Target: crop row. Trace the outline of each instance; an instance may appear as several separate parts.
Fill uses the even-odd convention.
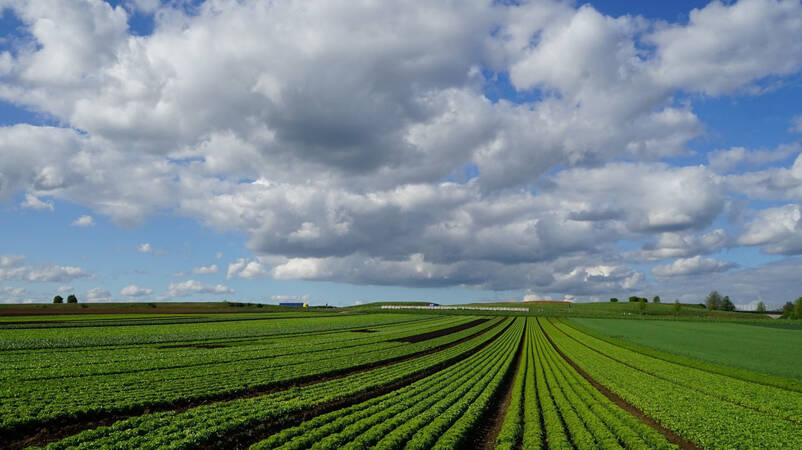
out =
[[[661,378],[621,361],[630,357],[625,349],[605,349],[610,355],[599,353],[595,348],[603,345],[586,335],[570,336],[547,320],[541,322],[545,331],[559,349],[598,382],[667,428],[703,447],[722,448],[802,448],[802,427],[760,411],[745,407],[723,399],[724,392],[719,391],[712,395],[704,392],[698,384],[693,388]],[[723,384],[716,386],[721,390],[727,389],[728,380],[723,380]],[[800,397],[789,399],[793,402],[800,402]]]
[[[337,402],[346,402],[360,396],[371,397],[370,393],[387,386],[465,358],[479,347],[495,340],[499,334],[506,336],[517,331],[519,327],[509,327],[497,332],[486,333],[441,351],[336,379],[253,398],[214,403],[193,408],[181,413],[171,412],[147,414],[118,422],[114,425],[84,432],[51,445],[50,448],[67,448],[73,446],[129,448],[185,448],[221,441],[226,442],[232,434],[246,430],[257,433],[269,424],[285,420],[289,416]]]
[[[760,411],[777,419],[786,419],[802,425],[802,394],[789,392],[775,387],[754,383],[669,362],[620,347],[600,339],[582,333],[561,323],[554,325],[565,334],[586,344],[602,354],[612,357],[618,361],[671,383],[715,397],[725,401]]]
[[[285,318],[248,321],[161,325],[114,326],[83,328],[0,330],[0,351],[29,350],[61,348],[101,347],[112,348],[128,345],[206,342],[212,340],[286,336],[319,332],[324,333],[340,330],[362,328],[407,321],[426,320],[432,317],[411,314],[401,315],[391,314],[345,315],[334,317],[311,316],[304,318]]]
[[[89,349],[80,352],[64,353],[57,350],[50,352],[31,352],[26,355],[4,360],[0,367],[0,382],[9,381],[43,380],[70,377],[116,374],[202,365],[227,364],[262,358],[272,358],[297,354],[318,353],[395,339],[423,332],[433,331],[454,325],[455,321],[439,319],[413,323],[388,324],[373,328],[374,333],[353,333],[348,330],[324,334],[295,335],[286,337],[253,339],[239,342],[208,341],[190,345],[120,348],[116,351]],[[456,323],[469,322],[469,318]]]
[[[519,320],[506,335],[479,352],[439,372],[386,395],[343,409],[317,417],[298,426],[283,430],[252,447],[258,449],[276,448],[289,449],[314,448],[396,448],[405,445],[423,445],[427,448],[441,435],[446,439],[465,436],[458,424],[462,418],[470,417],[466,409],[473,405],[482,405],[478,399],[483,392],[494,389],[493,381],[498,373],[504,373],[516,349],[523,330],[523,320]]]
[[[526,341],[526,355],[514,381],[508,410],[496,441],[496,448],[501,449],[523,448],[532,449],[547,447],[552,448],[600,448],[605,449],[622,448],[670,448],[674,447],[659,433],[611,401],[596,389],[559,355],[545,338],[536,319],[530,319]]]
[[[322,375],[399,358],[446,345],[493,326],[495,322],[487,322],[479,326],[437,338],[412,344],[395,342],[379,342],[362,346],[333,349],[321,355],[303,353],[273,358],[241,361],[235,364],[222,364],[88,377],[65,378],[60,382],[43,382],[5,383],[0,389],[0,432],[66,417],[77,417],[135,411],[139,409],[170,406],[176,402],[216,397]]]

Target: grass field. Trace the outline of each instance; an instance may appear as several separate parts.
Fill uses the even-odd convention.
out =
[[[780,376],[802,379],[802,327],[788,328],[753,326],[748,324],[721,322],[705,323],[681,321],[660,321],[648,322],[633,320],[599,319],[578,319],[570,319],[572,323],[603,335],[640,345],[704,361]]]
[[[802,330],[747,325],[724,318],[713,321],[586,319],[535,313],[505,316],[494,314],[381,313],[368,306],[323,312],[297,310],[238,314],[215,313],[193,314],[99,314],[38,316],[43,320],[0,320],[0,448],[43,446],[50,448],[380,448],[384,449],[465,448],[802,448],[802,378],[796,362],[780,356],[793,348]],[[594,309],[602,315],[622,313],[618,304]],[[757,362],[746,364],[737,358],[737,348]]]

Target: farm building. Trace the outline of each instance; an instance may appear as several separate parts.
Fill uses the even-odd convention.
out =
[[[305,308],[308,307],[308,303],[304,302],[303,303],[299,302],[281,302],[280,304],[279,302],[279,306],[296,307],[301,307]]]

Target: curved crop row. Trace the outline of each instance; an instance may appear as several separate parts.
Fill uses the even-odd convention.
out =
[[[498,322],[487,322],[479,326],[437,338],[412,344],[395,342],[379,342],[355,348],[332,349],[323,356],[304,354],[266,359],[257,359],[231,364],[183,368],[86,378],[72,378],[69,383],[45,383],[41,382],[7,383],[0,388],[0,432],[64,417],[123,412],[155,406],[168,406],[176,402],[205,398],[244,391],[251,388],[269,386],[305,377],[310,377],[394,359],[433,349],[459,340],[491,326]]]
[[[598,382],[666,427],[703,447],[726,448],[762,447],[767,448],[802,448],[802,427],[757,411],[724,400],[718,395],[712,395],[661,379],[603,355],[580,342],[581,336],[576,340],[561,331],[548,321],[541,321],[544,329],[558,348]]]
[[[48,448],[65,448],[82,445],[95,447],[110,446],[117,448],[145,447],[150,448],[186,448],[217,441],[227,441],[232,433],[248,431],[255,432],[275,422],[280,422],[290,415],[295,414],[325,405],[349,400],[362,395],[369,395],[372,391],[438,367],[455,359],[461,359],[478,347],[495,339],[498,333],[484,333],[472,339],[438,352],[333,380],[253,398],[216,403],[193,408],[181,413],[171,412],[148,414],[118,422],[111,426],[88,431],[53,444]],[[506,328],[505,334],[513,333],[516,329]]]

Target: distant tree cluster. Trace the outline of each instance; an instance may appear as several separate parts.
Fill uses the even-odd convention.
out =
[[[705,306],[708,310],[712,311],[716,310],[723,311],[735,311],[735,305],[731,301],[728,296],[722,297],[718,292],[714,290],[708,295],[706,299]]]
[[[793,319],[802,319],[802,297],[798,297],[793,303],[789,301],[783,306],[782,311],[782,318]]]
[[[614,298],[610,298],[610,302],[613,303],[617,303],[619,301],[618,298],[612,297]]]
[[[64,299],[60,295],[56,295],[53,299],[53,303],[56,304],[62,304],[64,303]],[[77,298],[74,294],[70,294],[72,295],[69,295],[66,302],[69,303],[79,303]]]

